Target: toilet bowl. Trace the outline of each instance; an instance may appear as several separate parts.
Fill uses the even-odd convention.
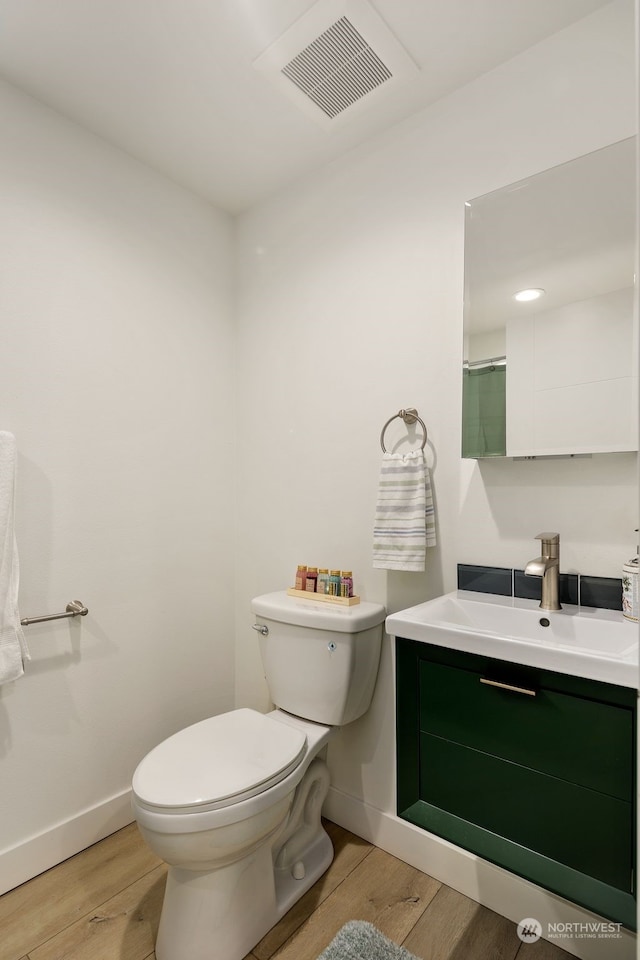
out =
[[[208,718],[173,735],[153,749],[138,765],[132,780],[132,809],[146,843],[169,867],[156,947],[156,960],[242,960],[277,921],[329,867],[334,853],[321,821],[321,809],[330,784],[324,751],[335,727],[359,717],[369,706],[379,659],[384,607],[365,603],[357,615],[311,609],[322,604],[304,601],[302,611],[283,593],[253,600],[253,611],[260,614],[261,652],[276,709],[267,714],[244,708]],[[287,710],[288,690],[297,713]]]
[[[157,960],[187,956],[192,960],[210,960],[213,954],[227,960],[243,958],[306,889],[328,868],[334,852],[320,821],[320,810],[330,782],[325,762],[317,757],[331,735],[332,728],[289,716],[277,710],[265,715],[246,708],[207,719],[178,733],[152,750],[136,769],[133,780],[133,810],[143,837],[151,849],[170,866],[156,949]],[[203,759],[210,756],[215,764],[206,769]]]

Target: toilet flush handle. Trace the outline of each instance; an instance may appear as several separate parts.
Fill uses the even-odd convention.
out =
[[[266,625],[256,624],[251,625],[253,629],[260,633],[263,636],[267,636],[269,633],[269,629]]]

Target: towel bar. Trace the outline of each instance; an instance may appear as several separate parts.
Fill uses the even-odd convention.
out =
[[[71,601],[67,604],[65,612],[56,614],[24,618],[20,621],[22,626],[27,626],[31,624],[41,622],[66,618],[72,618],[78,616],[84,616],[88,614],[88,609],[80,600]]]
[[[417,421],[421,426],[424,434],[421,449],[424,449],[427,441],[427,430],[424,421],[418,415],[416,408],[404,408],[387,420],[382,429],[380,437],[380,442],[383,453],[387,453],[384,443],[384,435],[387,428],[392,421],[397,418],[401,418],[405,423],[409,425],[413,424]]]

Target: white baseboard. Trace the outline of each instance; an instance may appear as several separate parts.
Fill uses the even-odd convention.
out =
[[[578,927],[551,925],[596,924],[602,919],[588,911],[409,823],[392,814],[381,811],[331,787],[322,812],[329,819],[488,908],[517,923],[526,918],[535,918],[542,926],[543,935],[560,948],[584,960],[636,960],[636,935],[621,928],[619,937],[605,938],[592,927],[583,927],[581,936]],[[576,932],[570,937],[562,936],[553,930]]]
[[[61,823],[55,825],[46,831],[28,839],[15,846],[0,852],[0,894],[12,889],[132,822],[134,818],[131,809],[131,791],[127,790]]]

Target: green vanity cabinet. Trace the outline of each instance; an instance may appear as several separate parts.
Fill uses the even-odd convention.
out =
[[[396,646],[398,812],[399,816],[608,918],[635,930],[634,866],[635,858],[635,690],[398,638]]]

